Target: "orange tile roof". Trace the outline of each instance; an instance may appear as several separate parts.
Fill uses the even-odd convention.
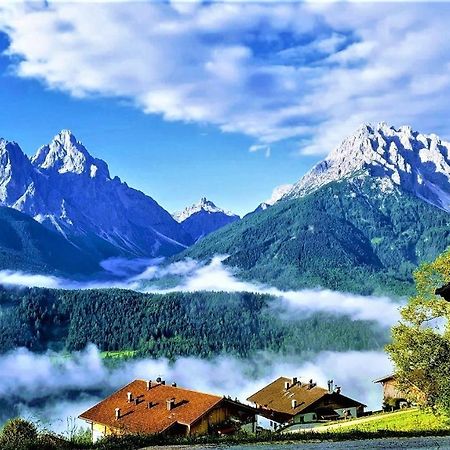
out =
[[[340,400],[345,407],[361,405],[363,404],[337,393],[329,394],[328,390],[314,384],[312,388],[308,383],[293,383],[291,378],[284,377],[280,377],[248,398],[247,400],[258,405],[263,408],[285,414],[291,417],[301,412],[305,412],[311,406],[324,397],[328,395],[332,396],[334,400]],[[296,408],[292,407],[292,400],[296,400]],[[285,382],[289,382],[290,386],[287,390],[285,386]]]
[[[194,423],[206,413],[219,404],[224,398],[219,396],[211,395],[177,387],[153,383],[151,388],[147,390],[147,382],[143,380],[135,380],[122,388],[107,398],[83,413],[79,417],[85,420],[105,425],[111,428],[129,432],[154,433],[160,433],[176,423],[180,423],[184,425],[190,425]],[[167,410],[167,399],[175,399],[175,404],[172,410]],[[128,391],[132,393],[133,398],[138,400],[137,405],[135,401],[129,402],[127,396]],[[115,413],[115,408],[120,408],[120,418],[116,420]],[[150,401],[152,406],[148,407]]]

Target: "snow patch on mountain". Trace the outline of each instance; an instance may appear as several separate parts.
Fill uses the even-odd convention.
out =
[[[411,126],[403,126],[397,129],[383,122],[376,125],[364,124],[330,153],[328,157],[316,165],[287,192],[282,197],[283,199],[303,196],[316,190],[329,183],[352,177],[364,177],[369,176],[386,180],[382,185],[386,192],[391,191],[395,187],[412,194],[446,211],[450,211],[450,143],[442,140],[436,134],[423,134],[412,130]]]

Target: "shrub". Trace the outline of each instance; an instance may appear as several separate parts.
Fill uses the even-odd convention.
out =
[[[38,435],[37,428],[32,422],[19,418],[9,420],[4,426],[0,436],[1,449],[5,450],[7,449],[22,450],[28,449],[36,442]]]

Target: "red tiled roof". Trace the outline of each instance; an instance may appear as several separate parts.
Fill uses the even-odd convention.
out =
[[[152,384],[151,388],[147,390],[147,382],[143,380],[135,380],[85,412],[78,416],[82,419],[107,426],[114,429],[120,429],[128,432],[155,433],[160,433],[176,423],[191,425],[206,413],[219,404],[225,398],[177,387],[160,384]],[[174,399],[175,403],[173,409],[167,410],[167,399]],[[127,393],[132,392],[133,400],[137,398],[138,402],[128,402]],[[115,408],[120,408],[120,418],[116,420],[115,413]],[[148,407],[150,401],[152,406]]]
[[[356,401],[337,393],[328,394],[328,390],[314,384],[311,386],[307,383],[293,383],[291,378],[280,377],[248,398],[247,400],[258,405],[263,408],[287,415],[291,417],[301,412],[305,412],[311,406],[326,396],[332,398],[334,403],[342,403],[343,407],[363,405]],[[284,386],[287,381],[290,387],[287,390]],[[294,408],[291,401],[296,399],[296,405]]]

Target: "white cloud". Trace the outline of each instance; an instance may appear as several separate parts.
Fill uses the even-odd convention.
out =
[[[179,291],[194,292],[199,291],[250,292],[271,295],[277,299],[270,305],[286,318],[298,319],[308,313],[324,312],[332,314],[349,316],[354,320],[362,320],[373,321],[384,327],[390,327],[399,321],[400,317],[399,309],[402,304],[387,297],[364,296],[321,289],[308,289],[297,291],[285,291],[259,283],[239,280],[235,275],[232,269],[225,267],[222,262],[224,257],[214,257],[208,265],[196,264],[193,260],[189,260],[189,271],[184,271],[182,281],[174,288],[163,290],[157,288],[147,287],[146,292],[172,292]],[[172,270],[170,265],[158,273],[153,271],[148,279],[152,280],[164,276]],[[139,279],[146,280],[145,274]]]
[[[358,2],[252,3],[229,2],[212,4],[151,2],[128,4],[75,3],[53,2],[47,6],[37,3],[7,3],[0,6],[0,29],[9,34],[10,44],[7,53],[13,57],[17,76],[40,79],[52,88],[68,92],[75,96],[103,95],[129,99],[145,112],[159,114],[167,119],[211,123],[226,131],[244,133],[257,139],[256,145],[265,145],[287,138],[298,139],[301,153],[325,154],[362,122],[385,120],[396,125],[408,123],[426,132],[433,131],[448,136],[450,132],[446,118],[449,112],[447,98],[450,93],[450,42],[447,38],[447,27],[450,17],[450,4]]]
[[[18,349],[8,354],[0,356],[0,371],[2,375],[0,395],[5,403],[11,402],[10,415],[18,412],[26,416],[37,419],[59,432],[66,431],[68,417],[74,418],[113,391],[136,378],[151,379],[161,376],[169,382],[176,381],[179,386],[216,394],[237,397],[243,401],[250,395],[279,376],[296,376],[305,381],[312,378],[326,387],[326,381],[331,378],[342,387],[343,393],[367,404],[370,408],[379,409],[381,405],[381,389],[372,380],[391,371],[393,366],[383,352],[323,352],[308,360],[301,359],[297,356],[283,356],[274,354],[262,353],[249,360],[243,360],[221,356],[210,360],[194,358],[181,358],[172,363],[165,359],[144,359],[127,361],[113,368],[106,367],[95,347],[90,345],[85,351],[66,355],[59,355],[54,353],[36,354],[24,349]]]
[[[279,200],[287,193],[292,189],[293,185],[294,184],[285,184],[275,187],[270,198],[264,201],[268,204],[272,205],[276,203]]]
[[[234,269],[224,266],[222,262],[226,256],[215,256],[209,263],[201,262],[188,258],[165,266],[156,264],[162,261],[152,260],[147,268],[143,269],[144,259],[133,260],[117,259],[107,260],[106,267],[114,274],[128,275],[128,277],[82,281],[76,281],[52,276],[10,271],[0,271],[0,284],[9,287],[37,287],[57,289],[86,289],[119,288],[156,293],[209,291],[214,292],[249,292],[265,294],[275,297],[272,307],[284,317],[300,318],[309,313],[323,312],[331,314],[348,316],[354,320],[364,320],[373,321],[383,327],[390,327],[400,319],[399,311],[400,303],[387,297],[363,296],[322,289],[308,289],[296,291],[284,291],[266,284],[240,280]],[[178,284],[171,288],[165,289],[149,284],[163,278],[177,276]],[[138,269],[142,270],[140,274],[134,275]]]
[[[56,289],[92,289],[113,288],[138,289],[139,283],[132,278],[128,279],[120,279],[116,278],[112,279],[110,277],[103,279],[82,281],[76,280],[71,280],[50,275],[34,274],[19,271],[3,270],[0,273],[0,285],[8,287],[34,287]],[[137,268],[133,265],[135,260],[129,260],[130,268],[128,272],[124,272],[127,270],[121,267],[114,268],[115,274],[122,273],[132,273]],[[109,263],[108,267],[112,270],[112,263]]]
[[[2,270],[0,273],[0,284],[7,286],[29,287],[29,286],[45,288],[58,288],[60,285],[60,279],[56,277],[36,274],[32,274],[21,272],[17,272],[9,270]]]

